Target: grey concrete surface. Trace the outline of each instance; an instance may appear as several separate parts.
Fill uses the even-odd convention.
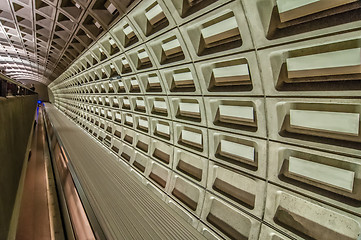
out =
[[[6,239],[8,232],[19,182],[20,177],[25,155],[29,136],[33,122],[37,99],[37,95],[32,95],[30,96],[24,96],[4,98],[0,98],[0,179],[0,239]]]

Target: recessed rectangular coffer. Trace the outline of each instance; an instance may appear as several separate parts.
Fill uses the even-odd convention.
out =
[[[359,135],[359,126],[360,114],[356,113],[332,112],[320,111],[300,110],[296,110],[290,109],[290,123],[291,127],[305,129],[311,129],[316,131],[331,132],[342,134],[353,135]]]
[[[294,174],[320,183],[351,192],[352,192],[354,184],[355,172],[334,167],[327,165],[305,160],[303,159],[290,156],[289,159],[289,169],[290,174]]]
[[[352,49],[342,50],[315,54],[297,57],[293,57],[286,59],[287,70],[289,78],[299,78],[314,77],[327,76],[340,75],[357,74],[361,74],[361,48],[354,48]]]
[[[214,84],[216,87],[223,86],[228,86],[245,84],[249,84],[250,79],[250,75],[248,67],[248,64],[243,64],[241,65],[237,65],[221,67],[214,68],[212,71],[212,76],[214,79]]]
[[[295,1],[283,0],[277,0],[278,11],[280,16],[281,22],[285,22],[289,21],[319,12],[329,9],[348,4],[349,3],[355,2],[358,0],[299,0]]]

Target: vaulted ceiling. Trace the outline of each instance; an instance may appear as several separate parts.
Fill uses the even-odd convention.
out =
[[[130,0],[13,0],[0,0],[0,71],[12,78],[19,81],[30,80],[35,80],[47,85],[56,78],[86,49],[97,39],[101,36],[125,13],[138,1]]]

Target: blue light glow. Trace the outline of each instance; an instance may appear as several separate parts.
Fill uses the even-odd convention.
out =
[[[43,102],[40,100],[38,100],[38,104],[41,104]]]

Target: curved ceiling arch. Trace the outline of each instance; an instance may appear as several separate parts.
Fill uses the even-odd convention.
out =
[[[97,39],[105,33],[126,12],[135,5],[139,1],[129,0],[124,1],[116,0],[5,0],[0,0],[0,70],[5,74],[11,76],[16,80],[34,79],[47,85],[63,73],[72,62]],[[27,71],[33,72],[34,76],[29,75]]]

